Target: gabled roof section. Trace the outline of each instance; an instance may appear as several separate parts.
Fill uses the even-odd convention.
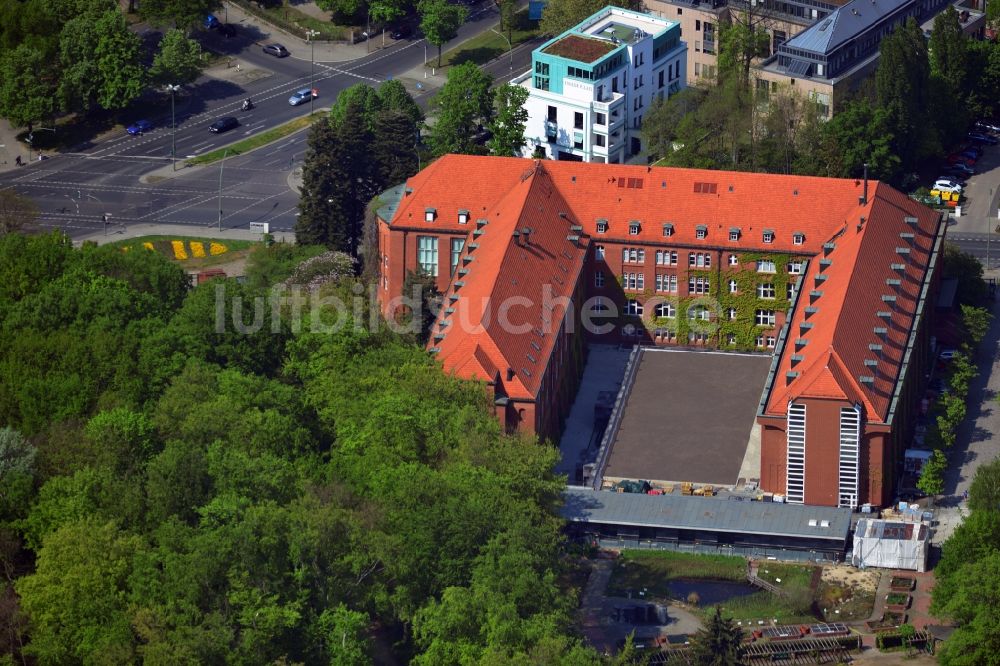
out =
[[[787,325],[785,340],[764,413],[783,416],[789,401],[802,397],[841,399],[864,405],[867,421],[887,423],[893,399],[904,372],[915,321],[923,309],[934,306],[923,301],[925,282],[934,263],[942,216],[886,185],[878,182],[867,205],[857,205],[846,218],[840,231],[827,241],[802,278],[796,308]]]
[[[639,242],[710,247],[807,255],[818,253],[823,243],[842,225],[864,190],[860,180],[624,165],[545,161],[543,166],[554,188],[562,195],[571,214],[587,235],[595,235],[598,219],[608,220],[608,232],[600,237]],[[520,178],[534,166],[528,159],[457,155],[445,155],[406,183],[413,193],[405,195],[390,225],[451,231],[466,231],[520,182]],[[458,225],[458,210],[470,210],[470,226]],[[729,227],[735,225],[742,229],[739,241],[729,241]],[[766,228],[775,230],[773,243],[762,243],[762,231]],[[424,222],[425,208],[436,208],[437,214],[434,222]],[[636,220],[642,224],[638,235],[629,235],[629,223]],[[796,246],[792,239],[796,232],[804,233],[804,243]],[[698,226],[706,227],[705,239],[695,237]],[[663,235],[664,224],[673,225],[670,237]],[[792,209],[796,215],[783,214]]]
[[[569,302],[577,284],[587,251],[587,239],[574,233],[567,203],[555,188],[544,164],[522,161],[520,165],[530,167],[508,194],[482,216],[488,221],[469,237],[459,265],[468,267],[464,275],[456,275],[444,300],[444,308],[453,307],[454,313],[443,310],[433,328],[430,346],[437,347],[445,369],[463,377],[499,382],[506,396],[517,399],[533,399],[537,394]]]
[[[510,191],[532,163],[528,160],[518,158],[447,155],[440,158],[412,177],[405,183],[401,200],[390,218],[381,217],[392,226],[412,227],[440,230],[467,230],[458,221],[459,211],[468,210],[472,223]],[[436,219],[432,222],[425,222],[425,212],[428,207],[436,209]]]
[[[797,34],[782,45],[779,50],[799,49],[818,54],[829,55],[843,44],[857,37],[884,19],[912,2],[912,0],[853,0],[836,9],[827,17],[817,22]]]

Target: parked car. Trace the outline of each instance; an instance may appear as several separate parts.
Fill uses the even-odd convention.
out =
[[[283,45],[275,43],[266,45],[263,48],[263,53],[271,55],[281,58],[290,56],[290,53]]]
[[[951,153],[946,159],[949,164],[962,164],[970,167],[974,167],[976,161],[975,158],[968,157],[955,153]]]
[[[942,350],[939,355],[939,359],[946,361],[952,361],[959,352],[957,349],[952,348],[948,348]]]
[[[146,132],[150,131],[153,127],[152,123],[147,120],[143,119],[137,121],[126,128],[127,133],[132,136],[141,135]]]
[[[964,187],[968,177],[963,173],[953,170],[946,170],[943,174],[938,176],[936,180],[939,181],[953,181]]]
[[[961,193],[963,189],[961,185],[958,182],[951,179],[937,179],[931,189],[934,190],[949,192],[956,192]]]
[[[994,137],[990,136],[981,132],[970,132],[967,136],[970,140],[981,144],[996,145],[999,141]]]
[[[221,22],[212,14],[208,14],[204,21],[204,27],[209,30],[214,29],[220,26]]]
[[[963,161],[959,161],[951,165],[947,168],[954,171],[959,172],[967,176],[971,176],[975,173],[974,169]]]
[[[209,131],[213,133],[222,133],[239,126],[239,122],[237,118],[233,117],[224,117],[218,119],[209,127]]]
[[[1000,122],[997,122],[985,120],[980,120],[975,123],[976,129],[983,131],[996,132],[1000,133]]]
[[[395,40],[400,40],[409,37],[413,34],[413,27],[406,25],[401,25],[394,29],[390,34],[391,38]]]
[[[305,103],[318,96],[316,89],[305,88],[297,91],[289,97],[288,102],[290,105],[295,106]]]
[[[975,159],[979,159],[982,154],[982,150],[979,146],[972,144],[964,146],[960,152],[960,154],[967,154],[971,156]]]
[[[219,26],[218,31],[219,33],[228,38],[233,38],[236,34],[236,28],[234,25],[226,23]]]

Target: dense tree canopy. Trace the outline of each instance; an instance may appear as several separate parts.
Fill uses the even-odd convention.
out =
[[[563,584],[568,561],[554,508],[562,482],[551,473],[557,452],[535,440],[502,435],[483,387],[445,375],[421,346],[366,317],[339,327],[337,301],[349,304],[358,292],[349,269],[331,280],[313,280],[329,262],[313,249],[278,244],[253,252],[247,284],[221,279],[190,289],[181,270],[152,253],[130,253],[111,246],[74,248],[59,235],[27,237],[12,234],[0,238],[0,307],[5,311],[2,334],[15,343],[0,350],[0,562],[15,582],[0,610],[5,644],[43,663],[241,663],[366,664],[375,661],[374,643],[413,663],[595,664],[599,659],[570,632],[575,597]],[[293,284],[312,284],[301,305],[265,299],[280,280],[286,295]],[[267,303],[257,329],[242,334],[232,315],[238,304],[249,327],[256,302]]]

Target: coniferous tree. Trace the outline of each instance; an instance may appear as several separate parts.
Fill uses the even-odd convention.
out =
[[[930,87],[930,69],[926,41],[920,28],[914,19],[910,18],[904,25],[897,27],[893,33],[882,40],[880,47],[880,58],[876,76],[876,87],[878,106],[885,111],[888,130],[894,137],[893,152],[899,157],[902,169],[908,172],[913,170],[921,158],[931,152],[936,142],[928,110]]]
[[[417,172],[419,163],[417,139],[419,131],[415,122],[404,111],[388,110],[380,113],[376,116],[371,151],[376,170],[375,177],[380,189],[398,185]]]
[[[722,618],[721,610],[717,605],[714,615],[707,621],[705,625],[693,638],[691,642],[691,654],[697,666],[737,666],[741,665],[743,632],[741,628],[735,625],[732,619]]]

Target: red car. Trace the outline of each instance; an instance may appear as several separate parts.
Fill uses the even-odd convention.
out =
[[[946,159],[949,164],[963,163],[970,167],[975,166],[976,160],[965,156],[953,153],[949,155]]]

